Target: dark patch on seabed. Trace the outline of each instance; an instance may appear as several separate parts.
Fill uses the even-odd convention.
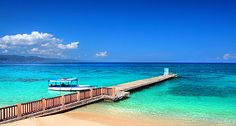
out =
[[[0,81],[5,82],[33,82],[40,81],[44,80],[45,81],[44,79],[38,79],[34,78],[36,79],[32,78],[21,78],[17,79],[7,78],[1,78]]]
[[[29,82],[42,81],[43,79],[29,78],[20,78],[15,81],[25,82]]]
[[[186,85],[181,85],[174,87],[169,88],[168,94],[169,93],[173,95],[182,96],[198,96],[215,97],[223,97],[236,96],[236,87],[223,87],[209,86],[193,85],[188,85],[184,84]]]

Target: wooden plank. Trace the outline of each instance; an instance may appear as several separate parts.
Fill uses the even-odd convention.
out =
[[[132,90],[145,86],[152,84],[153,84],[164,81],[165,80],[167,80],[171,78],[176,77],[176,74],[171,74],[167,75],[163,75],[156,77],[146,79],[140,80],[135,81],[122,84],[117,85],[115,86],[110,86],[113,87],[116,89],[116,92],[123,91],[128,91]]]

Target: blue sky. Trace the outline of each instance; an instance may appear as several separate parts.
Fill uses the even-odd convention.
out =
[[[236,2],[227,0],[146,0],[67,0],[43,0],[37,1],[17,0],[0,0],[0,13],[1,17],[0,24],[0,54],[7,54],[34,55],[40,56],[78,59],[82,61],[129,61],[133,62],[137,61],[146,62],[231,62],[236,62]]]

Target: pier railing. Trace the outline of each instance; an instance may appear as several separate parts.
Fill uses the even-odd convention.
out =
[[[43,98],[40,100],[33,101],[25,103],[18,104],[10,106],[0,108],[0,124],[29,117],[34,116],[39,116],[51,111],[55,110],[56,111],[66,109],[66,105],[68,105],[76,103],[80,104],[80,101],[84,101],[96,98],[97,97],[108,96],[112,96],[114,92],[115,93],[113,88],[96,88],[94,89],[79,91],[75,93],[68,94],[54,97],[45,99]],[[59,108],[60,109],[55,109],[55,108]]]
[[[39,100],[30,102],[24,103],[22,103],[20,108],[18,108],[22,110],[17,113],[22,115],[21,116],[27,115],[37,112],[42,111],[42,100]],[[20,104],[17,105],[20,106]]]
[[[47,110],[52,108],[57,107],[62,105],[61,98],[62,100],[62,96],[59,96],[55,97],[46,99],[42,99],[42,110]]]
[[[102,100],[110,100],[115,101],[126,97],[130,94],[127,91],[135,90],[136,89],[154,84],[173,78],[177,76],[176,74],[164,74],[166,75],[161,75],[156,77],[130,82],[114,86],[112,86],[109,88],[103,88],[105,87],[86,90],[81,91],[74,93],[68,94],[50,98],[45,99],[43,98],[40,100],[9,106],[0,108],[0,124],[17,120],[29,117],[47,115],[59,112],[70,109],[97,101]]]
[[[102,88],[95,88],[97,89],[93,89],[93,97],[101,95],[102,91],[101,93]]]
[[[11,119],[17,118],[18,113],[18,109],[17,105],[12,105],[14,106],[9,106],[1,108],[0,109],[0,121],[5,121]]]

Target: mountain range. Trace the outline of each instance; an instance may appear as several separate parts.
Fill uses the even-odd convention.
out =
[[[7,64],[22,63],[71,63],[78,62],[78,60],[67,59],[51,58],[46,58],[35,56],[28,56],[12,55],[0,55],[0,64]]]

